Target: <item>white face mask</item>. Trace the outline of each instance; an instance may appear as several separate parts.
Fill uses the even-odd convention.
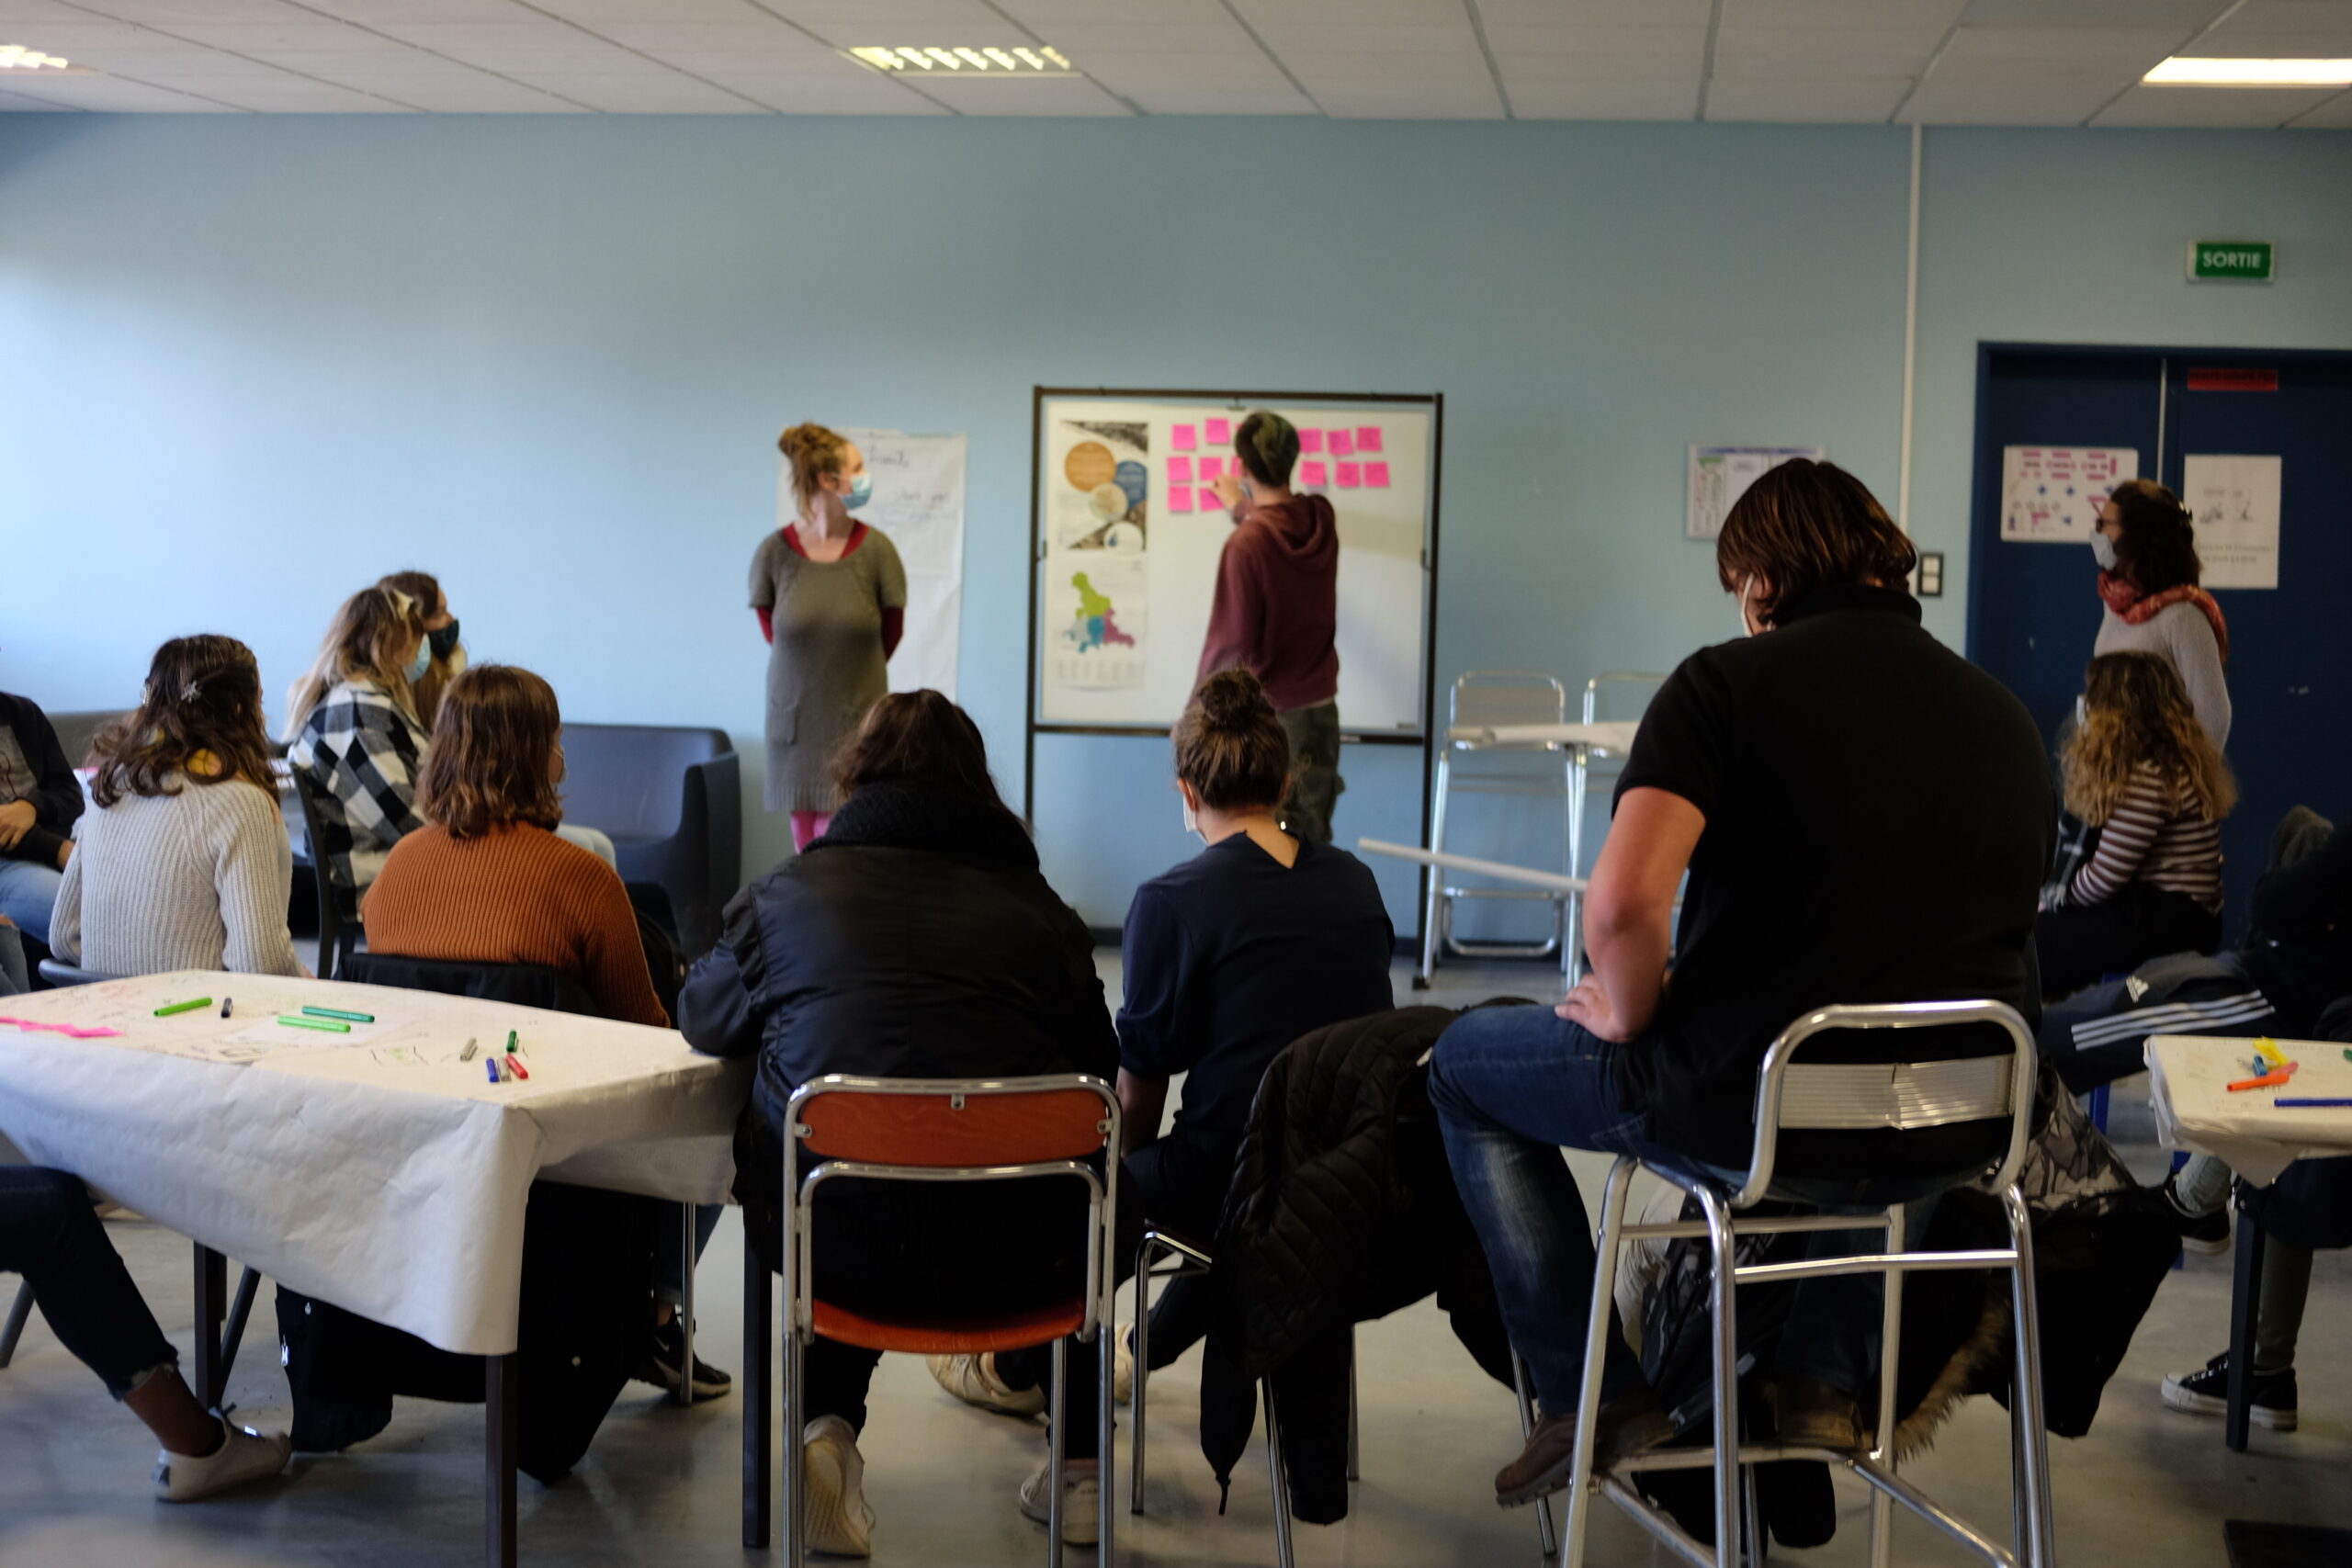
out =
[[[1185,832],[1199,839],[1205,844],[1205,837],[1199,826],[1194,809],[1189,800],[1184,799],[1180,791],[1180,800],[1182,826]]]
[[[2089,541],[2096,563],[2103,570],[2111,572],[2117,568],[2118,558],[2113,541],[2102,532],[2095,532]]]
[[[1755,636],[1755,631],[1748,618],[1748,601],[1753,583],[1752,576],[1742,580],[1737,597],[1736,608],[1738,613],[1740,636],[1746,637]]]

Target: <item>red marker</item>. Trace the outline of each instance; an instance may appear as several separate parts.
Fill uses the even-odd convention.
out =
[[[514,1054],[505,1056],[505,1066],[508,1072],[514,1077],[527,1080],[529,1074]]]

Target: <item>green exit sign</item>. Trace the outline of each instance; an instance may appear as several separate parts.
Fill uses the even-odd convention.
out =
[[[2272,243],[2251,241],[2208,241],[2192,242],[2188,254],[2188,276],[2193,280],[2269,281],[2273,277],[2274,248]]]

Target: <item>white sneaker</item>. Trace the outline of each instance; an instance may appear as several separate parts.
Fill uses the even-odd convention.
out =
[[[284,1468],[290,1454],[290,1440],[284,1432],[261,1432],[222,1420],[223,1440],[220,1448],[209,1455],[188,1456],[160,1450],[154,1479],[158,1499],[172,1502],[192,1502],[241,1485],[277,1475]]]
[[[874,1516],[862,1493],[863,1461],[850,1425],[841,1416],[825,1416],[810,1421],[803,1430],[802,1479],[805,1491],[805,1540],[808,1551],[859,1559],[870,1556]]]
[[[1063,1478],[1062,1540],[1068,1545],[1094,1546],[1099,1540],[1100,1472],[1097,1462],[1065,1461]],[[1040,1524],[1050,1525],[1050,1459],[1023,1482],[1019,1492],[1019,1507],[1023,1516]]]
[[[1132,1405],[1136,1371],[1136,1364],[1133,1348],[1133,1325],[1123,1325],[1118,1327],[1114,1349],[1114,1401],[1121,1405]]]
[[[930,1371],[942,1387],[960,1400],[982,1408],[1025,1418],[1045,1411],[1047,1394],[1042,1386],[1018,1391],[1008,1388],[995,1374],[992,1356],[978,1354],[933,1355],[926,1359]]]

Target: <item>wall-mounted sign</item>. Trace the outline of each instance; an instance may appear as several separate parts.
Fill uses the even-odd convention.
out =
[[[2095,531],[2103,507],[2117,484],[2138,475],[2137,449],[2012,446],[2004,448],[2001,537],[2004,542],[2086,544]]]
[[[2194,281],[2247,281],[2265,282],[2272,280],[2275,258],[2274,245],[2270,242],[2202,240],[2190,243],[2188,249],[2188,277]]]
[[[2187,374],[2187,389],[2190,391],[2274,392],[2279,390],[2279,372],[2275,368],[2251,367],[2190,367]]]
[[[1815,446],[1743,446],[1691,444],[1689,449],[1686,496],[1686,538],[1715,539],[1731,509],[1755,479],[1772,468],[1798,457],[1819,462],[1826,459],[1826,447]]]

